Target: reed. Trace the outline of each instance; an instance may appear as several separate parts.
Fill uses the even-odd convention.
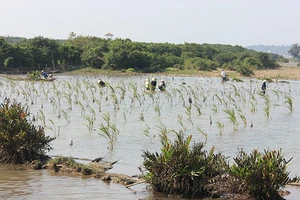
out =
[[[216,114],[218,111],[218,109],[216,104],[214,103],[212,106],[211,110],[215,112]]]
[[[242,121],[243,121],[244,126],[245,128],[247,124],[247,120],[245,115],[239,107],[238,112],[238,114]]]
[[[46,121],[44,113],[42,110],[39,110],[38,115],[38,119],[42,122],[42,126],[45,127],[46,127]]]
[[[204,142],[206,145],[207,141],[207,133],[204,132],[201,128],[197,126],[197,129],[199,133],[205,137],[205,142]]]
[[[78,101],[77,105],[78,104],[80,106],[81,110],[81,115],[84,115],[85,113],[85,107],[82,103],[81,101]]]
[[[250,100],[251,108],[250,107],[250,112],[254,113],[255,111],[256,113],[256,106],[255,108],[256,103],[252,100]]]
[[[139,118],[141,121],[145,121],[145,120],[144,116],[143,111],[141,111],[139,117]]]
[[[62,110],[61,111],[62,115],[68,124],[70,123],[70,119],[68,113],[66,111]]]
[[[190,118],[191,116],[191,111],[192,107],[191,104],[187,106],[185,105],[182,106],[185,108],[185,112],[188,117]]]
[[[179,124],[180,124],[184,131],[186,131],[186,127],[184,125],[183,120],[183,116],[179,114],[178,114],[177,118],[178,116],[178,120],[177,120]]]
[[[99,126],[99,130],[101,131],[97,133],[102,137],[103,137],[107,140],[108,144],[108,148],[109,150],[113,150],[114,146],[114,141],[116,140],[119,133],[119,129],[116,126],[116,124],[110,121],[110,114],[106,112],[104,114],[103,112],[102,118],[106,123],[107,124],[101,123]]]
[[[157,116],[161,116],[161,108],[163,105],[162,103],[161,107],[158,103],[154,105],[154,108],[155,112],[159,115]]]
[[[265,114],[268,120],[270,117],[270,106],[271,108],[270,103],[270,99],[268,95],[263,95],[265,100],[265,107],[264,108]]]
[[[291,96],[285,96],[285,100],[286,99],[284,103],[284,105],[288,108],[290,112],[293,112],[293,100]]]
[[[86,126],[87,126],[89,131],[92,131],[94,126],[95,118],[92,116],[84,116],[84,119],[87,120],[88,123],[83,124]]]
[[[194,104],[194,105],[196,108],[198,115],[198,116],[202,115],[201,106],[200,104]]]
[[[223,110],[228,116],[228,120],[229,118],[230,120],[231,121],[233,125],[233,129],[234,131],[238,130],[237,126],[237,124],[238,126],[237,121],[234,109],[231,109],[227,108]]]
[[[224,123],[222,123],[218,121],[216,121],[216,125],[219,131],[219,135],[222,136],[224,129]]]

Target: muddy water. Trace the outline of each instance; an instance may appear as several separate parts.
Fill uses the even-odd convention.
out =
[[[57,138],[52,143],[53,150],[47,154],[93,159],[101,156],[106,160],[111,161],[118,160],[111,172],[115,172],[130,175],[140,174],[138,168],[142,163],[142,150],[159,151],[160,145],[159,133],[164,125],[169,130],[173,129],[177,131],[184,128],[187,134],[192,134],[195,142],[205,142],[207,150],[214,146],[217,151],[221,151],[232,161],[232,157],[236,155],[238,148],[242,148],[249,152],[255,149],[282,149],[286,159],[293,158],[288,167],[291,176],[300,175],[300,158],[298,142],[300,138],[299,125],[300,81],[292,81],[285,83],[269,83],[266,94],[269,98],[270,111],[269,119],[266,115],[266,99],[259,94],[261,81],[246,79],[243,83],[228,82],[223,85],[218,78],[187,77],[158,77],[167,81],[167,91],[151,93],[144,91],[143,84],[146,77],[138,76],[115,77],[111,76],[58,76],[54,82],[29,82],[0,79],[1,103],[6,96],[27,105],[32,113],[31,117],[36,119],[35,124],[43,126],[42,113],[45,117],[46,134]],[[31,171],[17,170],[12,167],[0,165],[0,197],[14,199],[38,199],[41,195],[48,199],[121,199],[141,199],[165,198],[146,190],[145,185],[134,186],[130,190],[119,184],[107,184],[95,179],[56,175],[46,171]],[[109,152],[107,140],[99,135],[99,125],[107,123],[103,120],[104,113],[109,113],[111,123],[115,123],[119,133],[113,144],[113,150]],[[238,121],[237,130],[233,130],[233,125],[224,111],[226,103],[229,108],[240,109],[247,120],[247,125],[237,116]],[[114,89],[117,100],[117,105],[109,87],[101,88],[96,85],[99,78],[109,82]],[[300,194],[300,190],[296,187],[288,187],[291,193],[286,199],[296,199]],[[286,104],[287,96],[293,97],[293,112],[290,112]],[[87,116],[95,118],[93,127],[89,131]],[[188,115],[189,97],[193,98],[191,113]],[[224,124],[224,131],[217,127],[217,122]],[[125,94],[123,99],[121,88],[125,89]],[[200,114],[195,105],[202,110]],[[74,146],[69,146],[72,139]]]

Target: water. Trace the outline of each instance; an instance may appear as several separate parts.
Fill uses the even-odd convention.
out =
[[[261,80],[247,79],[243,82],[227,82],[223,85],[218,78],[192,77],[178,77],[166,76],[157,78],[166,80],[168,91],[151,93],[144,91],[143,82],[148,77],[140,76],[114,76],[102,75],[100,76],[58,76],[54,82],[34,82],[16,81],[0,78],[0,104],[6,96],[27,105],[32,113],[30,117],[36,119],[35,125],[43,125],[42,113],[45,117],[46,134],[57,138],[51,144],[54,149],[47,154],[58,156],[68,156],[93,159],[100,156],[109,161],[119,160],[111,171],[129,175],[141,174],[138,168],[143,162],[142,154],[145,149],[152,152],[160,150],[160,141],[159,134],[162,127],[177,131],[183,129],[181,122],[186,130],[186,134],[192,134],[194,142],[205,142],[206,150],[214,147],[232,160],[237,154],[238,148],[242,148],[248,152],[258,148],[261,152],[265,149],[281,149],[287,159],[293,158],[288,167],[291,177],[300,174],[300,159],[298,142],[300,137],[298,128],[299,118],[300,85],[298,81],[289,81],[289,83],[268,83],[267,94],[270,100],[270,114],[268,119],[265,112],[266,102],[264,96],[259,95]],[[139,199],[168,198],[163,195],[153,194],[142,184],[128,189],[119,184],[108,184],[94,178],[76,177],[53,174],[46,170],[39,171],[27,170],[15,170],[13,166],[0,165],[0,197],[4,199],[39,199],[41,195],[47,199],[121,199]],[[117,139],[113,144],[113,150],[109,152],[107,140],[99,135],[99,127],[101,123],[105,124],[104,113],[109,113],[110,122],[115,124],[119,132]],[[233,125],[224,111],[226,103],[230,109],[235,109],[238,122],[237,130],[233,130]],[[286,187],[292,193],[285,199],[297,199],[300,190],[294,186]],[[99,78],[111,84],[113,90],[108,87],[101,88],[96,84]],[[286,101],[288,97],[293,97],[293,113],[288,109]],[[93,128],[89,130],[87,117],[95,117]],[[188,112],[188,97],[192,98],[192,106],[190,118]],[[238,109],[245,116],[247,121],[246,126],[238,114]],[[224,131],[217,127],[217,122],[224,125]],[[124,99],[120,97],[125,89]],[[70,146],[71,139],[75,143]]]

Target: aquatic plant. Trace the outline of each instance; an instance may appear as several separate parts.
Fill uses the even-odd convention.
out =
[[[285,96],[286,101],[284,103],[291,113],[292,111],[293,113],[293,100],[291,96]]]
[[[239,129],[237,127],[238,123],[237,125],[237,120],[236,118],[234,109],[231,109],[227,108],[223,110],[227,115],[228,113],[228,118],[229,118],[233,125],[233,130],[235,131]]]
[[[249,155],[241,148],[238,153],[239,153],[234,159],[234,163],[230,169],[230,174],[238,179],[242,183],[241,188],[247,191],[256,199],[283,199],[278,195],[278,190],[283,187],[284,187],[288,180],[289,172],[287,172],[287,166],[291,159],[286,161],[282,154],[281,149],[272,151],[268,150],[264,150],[264,154],[255,149]]]
[[[68,114],[65,110],[60,110],[62,114],[62,115],[68,124],[71,122]]]
[[[264,95],[265,103],[265,107],[264,108],[265,114],[268,119],[270,118],[270,99],[268,95]]]
[[[214,147],[208,152],[203,149],[204,145],[203,143],[197,143],[191,146],[192,136],[190,135],[184,138],[184,133],[180,131],[170,130],[177,135],[173,143],[165,132],[160,134],[162,147],[161,148],[161,152],[156,152],[152,153],[148,151],[143,151],[143,166],[146,170],[144,177],[151,185],[155,191],[164,192],[168,194],[174,194],[194,197],[209,194],[209,191],[205,189],[205,186],[209,181],[213,177],[224,174],[227,168],[226,158],[220,153],[214,155]]]
[[[201,135],[202,134],[205,138],[205,142],[204,143],[208,142],[207,141],[207,133],[206,133],[199,127],[197,127],[197,129]]]
[[[113,150],[114,146],[114,141],[116,140],[119,133],[119,131],[116,126],[116,124],[110,121],[110,114],[106,112],[104,114],[103,112],[102,119],[106,122],[105,124],[103,123],[100,124],[99,127],[100,132],[97,133],[102,137],[103,137],[107,140],[108,144],[108,148],[111,152]]]
[[[157,103],[157,104],[154,105],[154,109],[158,115],[159,116],[161,116],[161,107],[163,106],[163,102],[161,106]]]
[[[45,127],[46,127],[46,121],[45,116],[42,110],[39,110],[38,115],[38,119],[42,122],[42,126]]]
[[[95,119],[94,116],[89,117],[91,116],[84,116],[84,119],[87,120],[88,123],[86,124],[85,122],[85,124],[88,128],[89,131],[92,131],[94,126]]]
[[[244,125],[245,128],[247,124],[247,121],[246,116],[240,108],[238,110],[238,114],[242,121],[243,121]]]
[[[52,126],[47,126],[49,129],[53,131],[55,136],[56,136],[56,128],[55,124],[53,120],[49,119],[49,123],[50,122]]]
[[[224,123],[222,123],[218,121],[216,121],[216,124],[219,131],[219,132],[220,137],[223,133],[224,129]]]
[[[194,104],[194,105],[196,108],[197,112],[199,116],[202,115],[201,109],[201,105],[199,104]]]

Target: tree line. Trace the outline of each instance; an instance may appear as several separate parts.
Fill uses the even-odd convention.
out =
[[[245,76],[250,76],[255,69],[272,69],[280,67],[275,61],[287,61],[283,57],[277,54],[258,52],[244,48],[241,46],[236,46],[217,44],[206,44],[188,43],[180,44],[135,42],[128,39],[122,39],[118,38],[113,40],[92,36],[78,36],[72,32],[66,40],[56,40],[39,36],[30,39],[22,38],[15,39],[0,37],[0,69],[14,68],[18,68],[22,67],[27,68],[38,69],[55,66],[61,66],[67,69],[70,67],[90,67],[99,69],[124,70],[130,69],[139,72],[149,73],[156,72],[162,72],[170,68],[181,70],[203,70],[207,71],[222,68],[236,71]]]

